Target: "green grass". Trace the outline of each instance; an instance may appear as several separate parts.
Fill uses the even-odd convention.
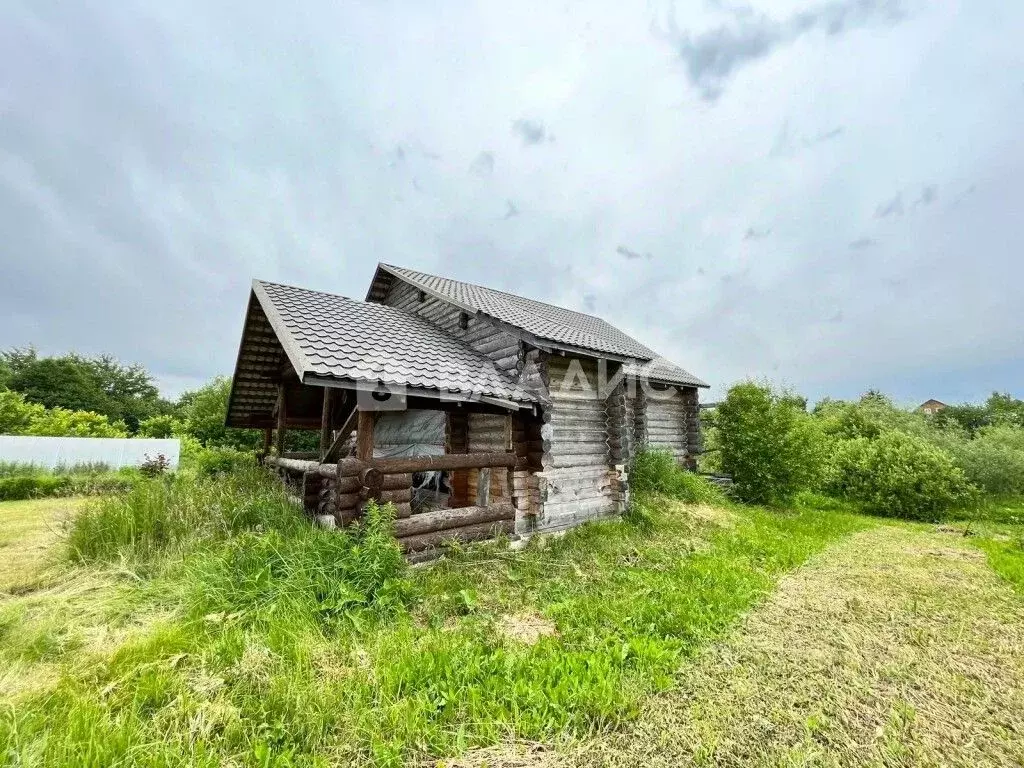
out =
[[[52,634],[54,623],[18,627],[19,614],[11,614],[4,631],[20,638],[18,657],[4,656],[28,676],[37,662],[59,672],[43,693],[29,692],[0,712],[0,752],[17,765],[65,765],[391,765],[517,738],[543,740],[609,729],[635,716],[646,695],[668,687],[679,664],[728,630],[743,613],[772,590],[779,578],[831,543],[867,523],[841,511],[778,512],[755,509],[690,507],[663,496],[641,499],[641,524],[621,521],[585,526],[556,539],[535,539],[520,553],[494,545],[456,553],[429,568],[406,570],[382,519],[353,536],[310,529],[280,515],[280,492],[249,477],[228,493],[223,479],[149,480],[126,499],[93,504],[71,530],[69,580],[85,566],[120,579],[120,600],[108,609],[113,621],[130,624],[135,613],[162,617],[97,653],[90,644]],[[523,617],[552,627],[533,642],[521,642],[504,628]]]

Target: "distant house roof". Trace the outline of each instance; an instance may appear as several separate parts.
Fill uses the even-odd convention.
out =
[[[917,410],[928,410],[943,409],[949,407],[944,403],[935,399],[929,399],[920,405]]]
[[[367,301],[383,300],[386,290],[384,276],[396,277],[427,293],[472,313],[480,313],[525,332],[539,340],[567,346],[592,353],[611,355],[638,361],[633,371],[643,370],[649,377],[672,383],[706,387],[706,383],[600,318],[531,299],[469,283],[432,275],[409,269],[381,263],[367,295]]]

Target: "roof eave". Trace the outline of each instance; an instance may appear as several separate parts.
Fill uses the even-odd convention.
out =
[[[265,290],[261,281],[253,279],[252,290],[260,304],[274,332],[282,346],[299,379],[302,380],[309,368],[307,361],[299,346],[292,337],[279,313]]]

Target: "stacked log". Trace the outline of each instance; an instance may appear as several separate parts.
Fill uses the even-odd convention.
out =
[[[395,521],[395,534],[404,552],[414,552],[441,545],[447,541],[471,542],[492,538],[498,535],[514,533],[515,521],[515,508],[510,504],[495,504],[488,506],[438,510]]]

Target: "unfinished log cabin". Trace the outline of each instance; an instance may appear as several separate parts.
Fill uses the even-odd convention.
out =
[[[395,505],[395,534],[407,552],[430,550],[450,538],[464,541],[558,530],[623,513],[628,501],[628,464],[644,445],[669,451],[682,464],[692,468],[701,449],[698,391],[707,384],[600,318],[496,290],[380,263],[363,300],[256,280],[252,284],[229,403],[227,426],[264,429],[264,461],[285,480],[297,502],[323,525],[346,526],[359,519],[370,499]],[[320,449],[302,455],[285,451],[288,430],[318,430]]]

